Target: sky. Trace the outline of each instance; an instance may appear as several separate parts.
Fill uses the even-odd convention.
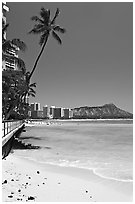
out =
[[[54,105],[57,107],[66,107],[71,108],[85,106],[98,106],[110,103],[114,103],[118,107],[129,112],[133,112],[133,7],[132,2],[63,2],[8,2],[7,4],[11,10],[7,15],[7,21],[9,25],[7,36],[8,39],[18,38],[25,42],[27,46],[27,49],[25,53],[19,53],[19,55],[25,62],[27,70],[30,71],[41,48],[39,44],[40,35],[27,34],[33,27],[34,23],[30,18],[35,15],[39,15],[41,7],[52,10],[51,11],[52,18],[57,8],[61,11],[56,23],[66,29],[66,34],[60,34],[63,43],[60,46],[54,38],[51,35],[31,81],[37,83],[36,94],[36,98],[30,98],[30,102],[41,102],[41,107],[47,104],[49,106]]]

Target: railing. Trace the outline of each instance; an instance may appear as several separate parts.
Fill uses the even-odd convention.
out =
[[[4,137],[9,133],[18,127],[25,122],[23,121],[25,120],[19,120],[15,121],[11,120],[6,120],[2,121],[2,139]]]

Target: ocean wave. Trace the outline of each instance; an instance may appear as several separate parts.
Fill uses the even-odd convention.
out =
[[[29,156],[19,155],[18,154],[16,155],[25,159],[27,159],[31,161],[33,161],[37,163],[37,162],[41,164],[47,164],[55,166],[64,167],[68,167],[66,168],[71,167],[81,169],[89,170],[91,171],[97,176],[104,179],[113,180],[121,182],[133,182],[133,179],[130,178],[131,176],[127,174],[126,176],[126,174],[122,175],[119,174],[118,176],[117,172],[116,170],[114,173],[111,168],[109,169],[107,169],[109,173],[110,170],[110,175],[106,173],[106,169],[107,168],[100,168],[90,167],[86,165],[80,163],[80,160],[71,161],[64,159],[60,159],[57,161],[58,160],[52,161],[43,161],[38,159],[37,161],[36,157],[34,158]],[[113,172],[114,174],[112,177],[111,173]],[[119,170],[118,172],[120,172]],[[125,171],[126,173],[126,170]]]
[[[133,182],[133,179],[129,178],[131,176],[127,176],[126,180],[125,178],[119,178],[121,177],[117,178],[113,176],[107,175],[106,175],[102,172],[101,174],[99,169],[93,169],[93,173],[98,176],[102,178],[112,180],[124,182]],[[123,175],[123,177],[124,177],[124,176]],[[126,176],[125,175],[125,177],[126,177]]]

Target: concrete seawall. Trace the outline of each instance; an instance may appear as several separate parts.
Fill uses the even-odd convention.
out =
[[[9,133],[4,137],[2,139],[2,159],[3,159],[8,155],[11,150],[14,139],[14,138],[18,137],[25,125],[23,124],[25,123],[21,124],[21,125],[17,127]]]

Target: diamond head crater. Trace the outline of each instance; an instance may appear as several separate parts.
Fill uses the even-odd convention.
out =
[[[95,106],[93,107],[85,106],[77,108],[74,108],[73,111],[73,118],[80,119],[133,119],[133,114],[119,108],[112,103],[108,104],[106,104],[102,106]]]

